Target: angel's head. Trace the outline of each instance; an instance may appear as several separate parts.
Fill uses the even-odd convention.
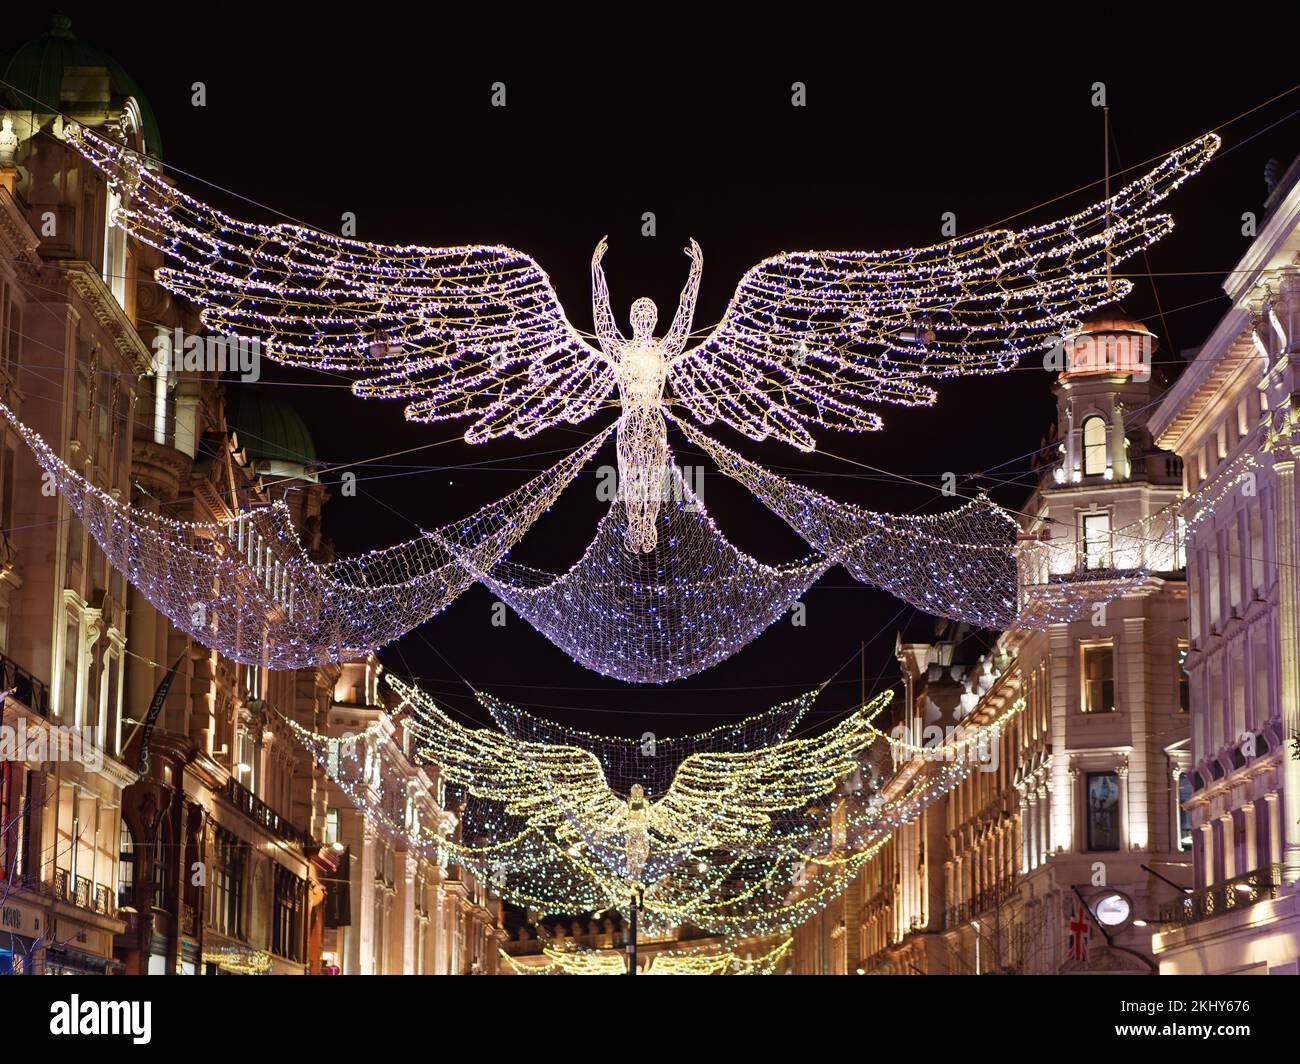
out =
[[[647,297],[641,297],[633,302],[630,315],[634,338],[638,340],[648,340],[653,338],[653,331],[657,321],[657,308],[653,300]]]

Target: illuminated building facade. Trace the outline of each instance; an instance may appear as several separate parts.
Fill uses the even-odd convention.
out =
[[[496,974],[503,932],[500,928],[500,905],[484,882],[385,830],[371,810],[381,810],[385,819],[417,833],[423,825],[455,838],[461,830],[456,815],[446,808],[447,798],[435,768],[413,763],[413,738],[403,718],[390,716],[381,701],[378,664],[372,655],[363,662],[344,664],[322,731],[336,738],[366,735],[335,755],[318,793],[317,817],[323,822],[325,845],[340,857],[335,897],[347,901],[327,905],[322,962],[344,974]]]
[[[1295,468],[1300,439],[1296,413],[1300,343],[1300,165],[1293,164],[1279,181],[1277,165],[1271,166],[1269,198],[1254,241],[1223,285],[1233,304],[1151,418],[1160,443],[1183,457],[1186,482],[1190,603],[1188,668],[1191,676],[1191,786],[1187,802],[1195,865],[1194,893],[1168,907],[1156,947],[1162,973],[1297,974],[1300,957],[1300,766],[1289,747],[1300,724],[1300,679],[1297,506]]]

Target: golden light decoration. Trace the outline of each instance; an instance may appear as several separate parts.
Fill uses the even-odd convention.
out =
[[[501,899],[536,914],[628,912],[635,892],[643,934],[666,935],[688,925],[710,934],[751,937],[783,934],[823,909],[877,853],[892,831],[968,776],[979,763],[973,756],[937,764],[888,799],[852,784],[873,748],[915,754],[872,723],[888,700],[888,693],[853,711],[818,737],[790,738],[812,703],[808,695],[732,725],[678,739],[604,737],[562,727],[483,694],[480,699],[492,712],[498,729],[458,725],[421,690],[389,676],[420,756],[436,764],[444,782],[465,796],[463,817],[453,830],[437,824],[406,825],[391,812],[397,800],[366,774],[368,733],[340,739],[290,727],[374,825],[440,861],[460,864],[488,883]],[[1006,718],[1024,708],[1022,700],[991,723],[963,732],[963,741],[980,750],[995,741]]]

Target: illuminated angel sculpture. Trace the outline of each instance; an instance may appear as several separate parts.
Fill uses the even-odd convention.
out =
[[[444,781],[465,788],[473,799],[499,803],[504,816],[554,838],[561,850],[583,854],[621,882],[653,885],[685,866],[694,867],[701,853],[736,847],[782,846],[787,817],[798,816],[806,804],[828,794],[857,768],[869,747],[881,740],[873,722],[889,705],[893,694],[887,690],[815,738],[793,739],[787,736],[816,700],[817,690],[724,731],[657,743],[651,752],[637,741],[533,730],[550,727],[483,693],[478,696],[503,730],[460,726],[421,690],[388,675],[415,736],[420,755],[438,765]]]
[[[630,550],[653,550],[667,448],[664,410],[673,403],[702,425],[721,421],[754,440],[777,438],[806,451],[815,448],[812,426],[856,432],[881,428],[878,403],[931,404],[935,378],[1008,369],[1023,355],[1052,347],[1088,312],[1124,296],[1132,282],[1114,278],[1110,269],[1171,231],[1172,219],[1151,209],[1208,160],[1219,144],[1213,135],[1190,142],[1104,202],[1047,225],[986,231],[926,247],[894,251],[797,251],[770,256],[744,274],[721,320],[700,338],[691,332],[703,261],[698,244],[690,243],[691,271],[676,314],[664,337],[655,338],[656,307],[644,297],[632,304],[630,340],[616,326],[602,269],[603,239],[593,257],[594,344],[569,322],[546,272],[532,257],[508,247],[476,245],[456,247],[387,246],[338,237],[295,224],[244,223],[180,192],[152,170],[150,160],[75,125],[67,136],[125,195],[117,223],[170,257],[172,265],[156,274],[162,285],[199,305],[208,329],[259,338],[267,356],[290,365],[348,371],[358,395],[404,398],[409,420],[473,419],[465,438],[473,444],[506,435],[529,437],[555,424],[583,422],[619,396],[618,459]]]

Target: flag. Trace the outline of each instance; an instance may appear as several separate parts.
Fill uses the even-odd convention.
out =
[[[1068,944],[1069,955],[1077,962],[1086,963],[1088,959],[1088,951],[1090,935],[1090,927],[1087,910],[1081,900],[1074,914],[1067,926],[1069,931]]]

